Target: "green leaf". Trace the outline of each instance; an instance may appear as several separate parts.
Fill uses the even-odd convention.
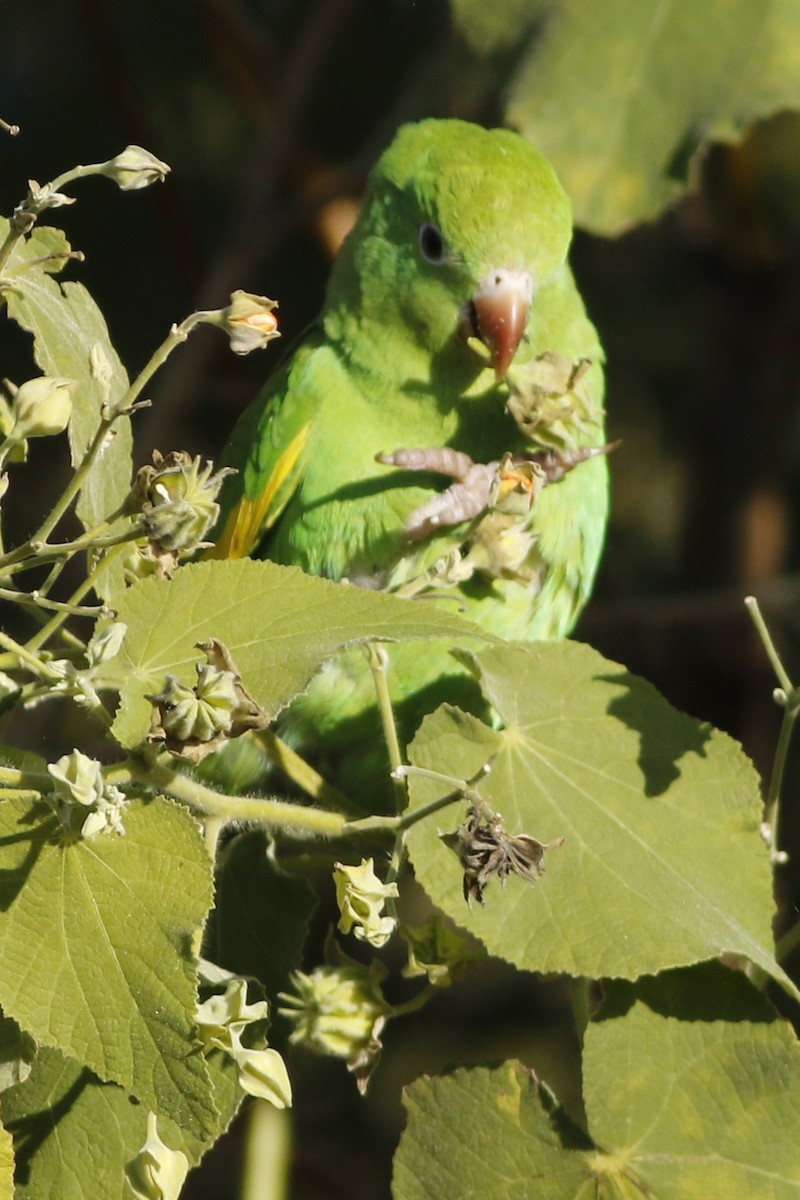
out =
[[[33,1037],[21,1030],[15,1021],[5,1016],[0,1016],[0,1091],[4,1091],[8,1088],[24,1081],[29,1075],[37,1054],[37,1047]]]
[[[0,1200],[12,1200],[15,1195],[14,1184],[14,1165],[13,1146],[11,1136],[4,1127],[0,1127]]]
[[[544,844],[564,836],[566,844],[545,854],[546,875],[534,886],[512,874],[503,890],[496,879],[487,885],[484,908],[464,903],[459,859],[437,836],[436,826],[453,831],[464,818],[463,804],[413,826],[407,841],[417,877],[435,904],[481,939],[490,952],[528,970],[564,972],[574,976],[631,978],[727,953],[743,955],[793,990],[772,954],[772,881],[768,854],[760,834],[761,804],[757,774],[737,743],[725,735],[674,710],[650,685],[577,642],[504,645],[476,655],[486,693],[506,727],[496,732],[446,707],[425,722],[411,749],[416,764],[467,779],[494,753],[491,773],[479,789],[502,816],[509,835],[528,833]],[[448,790],[424,780],[413,780],[413,804],[419,805]]]
[[[625,1164],[627,1172],[645,1183],[653,1195],[693,1200],[723,1197],[727,1200],[796,1200],[800,1195],[800,1048],[792,1030],[744,980],[715,963],[697,970],[676,972],[632,989],[630,1009],[620,1016],[590,1024],[586,1034],[584,1054],[584,1097],[590,1132],[612,1163]],[[716,1015],[709,997],[717,1000]]]
[[[151,706],[145,695],[161,690],[166,673],[192,684],[196,681],[195,665],[203,659],[195,644],[216,636],[229,648],[249,692],[274,717],[307,683],[320,665],[345,647],[370,640],[449,638],[492,640],[474,625],[430,603],[411,602],[305,575],[297,568],[245,559],[234,561],[209,561],[182,567],[171,581],[148,579],[130,587],[116,602],[117,619],[129,626],[122,651],[103,677],[121,687],[121,705],[112,733],[124,747],[140,745],[150,727]]]
[[[114,1080],[159,1114],[166,1114],[200,1138],[216,1128],[205,1064],[196,1049],[194,1019],[196,987],[192,941],[211,904],[211,867],[196,824],[185,810],[158,798],[150,803],[132,802],[125,813],[126,836],[104,835],[64,846],[58,835],[58,826],[47,805],[9,799],[0,808],[0,998],[4,1011],[45,1045],[53,1046],[92,1069],[103,1081]]]
[[[589,6],[581,0],[557,0],[540,36],[532,42],[510,90],[506,116],[551,159],[573,201],[577,223],[602,234],[615,233],[635,222],[652,219],[680,194],[692,173],[696,151],[708,140],[736,140],[754,119],[800,104],[800,11],[794,0],[754,3],[750,0],[637,0],[611,0]],[[494,18],[524,38],[528,19],[515,0],[506,0]]]
[[[591,1139],[582,1137],[532,1075],[518,1064],[506,1063],[498,1069],[459,1071],[445,1079],[419,1079],[404,1094],[409,1119],[395,1159],[394,1200],[448,1200],[469,1178],[469,1194],[488,1200],[513,1200],[535,1194],[550,1200],[581,1200],[589,1196],[678,1198],[682,1200],[754,1200],[796,1200],[800,1193],[800,1051],[792,1031],[743,978],[714,963],[699,969],[673,973],[631,990],[627,1005],[610,1018],[591,1024],[586,1032],[584,1059],[584,1097]]]
[[[205,953],[214,963],[239,975],[255,977],[263,984],[270,999],[287,987],[289,974],[300,966],[311,914],[316,906],[316,898],[304,880],[294,877],[279,870],[268,853],[267,839],[261,831],[253,830],[237,835],[221,853],[216,883],[216,902],[204,940]]]
[[[13,1134],[17,1150],[17,1188],[14,1200],[103,1200],[130,1195],[124,1183],[124,1166],[133,1159],[145,1141],[148,1107],[134,1102],[118,1085],[101,1083],[90,1071],[53,1049],[43,1048],[29,1081],[3,1095],[3,1114],[7,1126]],[[158,1134],[171,1149],[181,1150],[194,1165],[209,1146],[163,1115],[158,1117]]]
[[[531,1073],[519,1064],[509,1061],[496,1070],[478,1069],[460,1070],[444,1078],[420,1078],[403,1092],[408,1121],[395,1157],[392,1194],[395,1200],[451,1200],[456,1195],[492,1200],[520,1200],[535,1196],[548,1200],[577,1200],[586,1184],[588,1173],[585,1156],[565,1151],[557,1128],[550,1120],[541,1101],[540,1090]]]
[[[77,380],[80,385],[74,396],[69,435],[73,466],[80,465],[99,425],[103,403],[117,404],[128,389],[128,377],[111,343],[103,314],[84,286],[76,282],[59,283],[52,277],[53,262],[30,265],[35,258],[66,254],[70,249],[61,231],[43,225],[17,245],[6,271],[11,281],[6,293],[9,315],[34,336],[34,356],[43,373]],[[129,492],[132,468],[132,435],[129,417],[118,417],[107,445],[93,465],[82,488],[76,511],[85,528],[93,528],[117,509]],[[123,579],[121,558],[114,559],[97,584],[101,595],[107,599],[122,587]],[[107,374],[106,384],[99,376],[91,356],[102,358]],[[0,218],[0,241],[6,235],[7,223]]]

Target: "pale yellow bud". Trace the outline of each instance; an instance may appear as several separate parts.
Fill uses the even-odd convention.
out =
[[[376,948],[381,948],[393,932],[396,922],[394,918],[383,914],[385,899],[398,897],[397,883],[384,884],[376,874],[371,859],[363,859],[358,867],[335,863],[334,878],[337,902],[341,915],[338,927],[345,934],[352,932],[357,939],[364,941]]]
[[[75,381],[57,377],[42,376],[23,383],[15,393],[13,409],[15,419],[11,437],[16,441],[34,437],[52,436],[63,432],[68,425],[72,409],[72,393],[76,386]]]
[[[99,172],[112,179],[123,190],[138,190],[165,179],[170,170],[168,165],[143,148],[135,145],[129,145],[126,149],[103,165]]]
[[[231,294],[231,302],[222,314],[222,324],[228,333],[232,350],[237,354],[244,355],[266,346],[268,342],[280,336],[277,319],[273,311],[276,306],[275,302],[265,297],[238,290]]]
[[[189,1169],[188,1158],[180,1151],[171,1149],[162,1142],[157,1131],[157,1117],[150,1111],[147,1118],[147,1135],[145,1143],[134,1159],[126,1167],[125,1174],[133,1195],[139,1200],[178,1200]]]

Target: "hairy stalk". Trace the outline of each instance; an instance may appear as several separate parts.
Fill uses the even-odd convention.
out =
[[[277,1109],[266,1101],[259,1099],[251,1102],[245,1144],[242,1184],[240,1192],[241,1200],[287,1200],[291,1157],[291,1117],[288,1111]]]
[[[141,525],[136,524],[122,532],[106,535],[104,532],[120,514],[118,513],[91,530],[68,542],[52,544],[30,539],[14,550],[0,557],[0,570],[13,565],[16,573],[50,562],[66,561],[75,554],[84,551],[109,549],[142,536],[143,531]]]
[[[102,614],[103,610],[102,606],[82,606],[77,603],[69,601],[65,602],[55,601],[43,595],[37,590],[29,593],[7,588],[0,588],[0,599],[11,601],[21,606],[41,608],[68,616],[71,615],[96,617]]]
[[[122,785],[134,779],[166,793],[205,815],[225,821],[247,821],[269,828],[280,828],[298,835],[329,838],[341,836],[347,822],[340,813],[273,799],[241,797],[221,793],[178,771],[163,761],[148,763],[131,759],[127,763],[108,769],[107,778]]]
[[[3,791],[3,797],[8,799],[6,789],[12,789],[16,791],[28,793],[32,791],[39,793],[52,790],[53,780],[48,774],[4,766],[0,766],[0,787]]]
[[[60,680],[60,676],[35,652],[36,648],[27,647],[15,641],[11,636],[0,630],[0,644],[13,658],[18,663],[23,663],[31,669],[38,675],[53,681]]]

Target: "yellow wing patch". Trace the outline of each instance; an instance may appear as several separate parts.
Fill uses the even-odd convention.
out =
[[[264,488],[259,495],[251,499],[244,494],[230,513],[223,530],[214,547],[208,551],[207,557],[237,559],[245,557],[253,550],[263,535],[276,521],[288,502],[294,490],[294,486],[287,486],[296,470],[300,456],[306,444],[311,426],[309,421],[292,440],[280,456]]]

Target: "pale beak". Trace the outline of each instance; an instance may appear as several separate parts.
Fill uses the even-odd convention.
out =
[[[473,331],[489,349],[497,380],[504,378],[515,356],[526,327],[534,292],[533,280],[527,272],[504,269],[498,269],[489,273],[473,294],[469,308]]]

